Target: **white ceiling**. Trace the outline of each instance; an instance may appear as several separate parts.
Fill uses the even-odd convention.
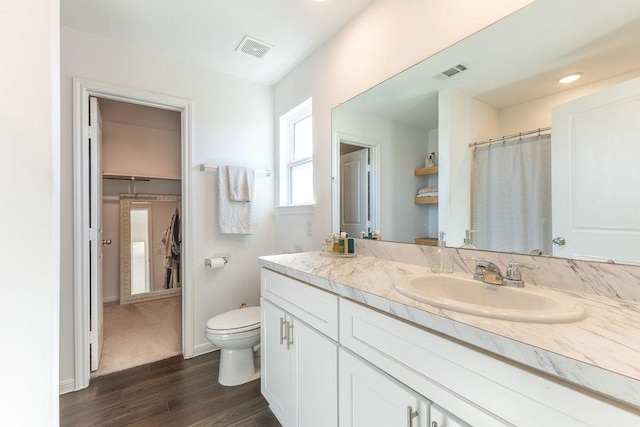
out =
[[[374,0],[328,0],[321,2],[310,0],[61,0],[61,25],[126,43],[146,51],[237,76],[260,83],[271,85],[276,83],[293,68],[329,39],[369,4]],[[262,59],[235,51],[245,35],[274,46]]]
[[[617,0],[610,2],[599,0],[538,0],[519,11],[343,104],[338,108],[349,108],[429,129],[437,128],[438,91],[447,88],[455,88],[495,108],[500,109],[612,77],[640,70],[640,0]],[[439,80],[432,76],[460,63],[467,65],[469,70],[445,80]],[[574,71],[584,71],[583,78],[572,85],[561,85],[556,81],[560,77]]]

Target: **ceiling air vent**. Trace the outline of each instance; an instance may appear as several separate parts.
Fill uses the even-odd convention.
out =
[[[454,76],[468,69],[467,68],[464,64],[459,64],[454,66],[435,75],[433,76],[436,78],[442,79],[446,79]]]
[[[235,50],[258,58],[263,58],[271,49],[273,47],[265,43],[252,38],[246,35]]]

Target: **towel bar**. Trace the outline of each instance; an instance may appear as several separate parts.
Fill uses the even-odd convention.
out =
[[[220,167],[216,165],[200,164],[200,171],[204,171],[212,169],[216,169],[216,170]],[[267,176],[271,176],[272,172],[271,170],[267,169],[265,170],[256,170],[257,173],[263,173],[267,175]]]

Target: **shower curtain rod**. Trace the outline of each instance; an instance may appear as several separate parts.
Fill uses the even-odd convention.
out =
[[[517,133],[509,135],[506,135],[499,137],[477,142],[471,143],[470,142],[469,147],[476,147],[480,145],[490,144],[494,142],[502,141],[503,142],[509,139],[518,138],[523,136],[537,133],[539,136],[543,132],[551,131],[551,127],[546,127],[544,128],[540,128],[524,132]]]

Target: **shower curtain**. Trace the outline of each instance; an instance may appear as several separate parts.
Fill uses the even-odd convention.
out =
[[[485,146],[475,147],[473,155],[472,212],[473,244],[479,248],[502,252],[535,253],[551,254],[551,135],[537,135],[536,136],[503,142],[494,142]]]

